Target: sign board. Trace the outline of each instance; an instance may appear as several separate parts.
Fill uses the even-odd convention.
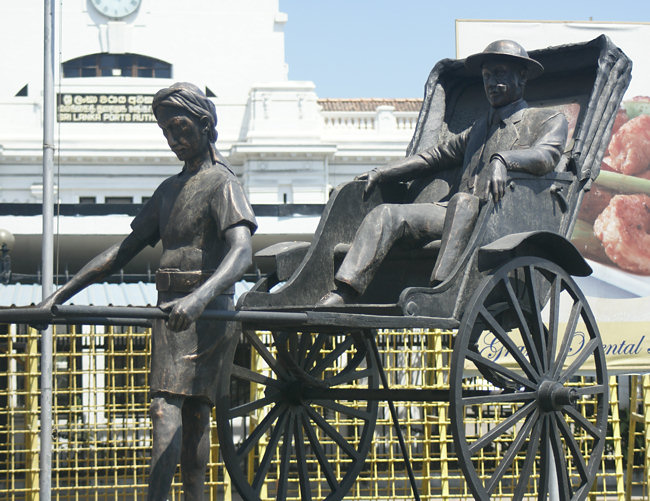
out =
[[[650,330],[647,322],[632,322],[620,323],[598,322],[609,374],[633,374],[646,373],[650,371]],[[520,371],[520,366],[499,340],[487,330],[478,340],[478,351],[485,358],[516,371]],[[589,340],[584,326],[578,325],[575,333],[564,365],[565,369],[570,366]],[[520,351],[525,354],[526,349],[518,330],[512,330],[510,335]],[[595,370],[593,359],[589,358],[580,368],[582,372],[591,374]],[[563,333],[564,326],[562,323],[558,332]],[[468,370],[472,369],[472,365],[467,365]]]
[[[58,95],[57,104],[57,118],[59,122],[66,123],[133,123],[156,122],[151,106],[153,99],[153,95],[137,94],[83,94],[63,93]]]

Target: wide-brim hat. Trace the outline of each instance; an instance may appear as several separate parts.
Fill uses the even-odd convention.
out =
[[[527,68],[528,72],[528,80],[539,76],[543,73],[544,69],[541,63],[529,57],[525,49],[519,43],[509,40],[499,40],[489,44],[483,52],[472,55],[466,58],[465,63],[466,68],[471,72],[480,74],[483,63],[488,60],[493,59],[505,59],[519,62]]]

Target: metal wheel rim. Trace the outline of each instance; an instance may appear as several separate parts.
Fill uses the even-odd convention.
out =
[[[546,499],[553,468],[558,480],[560,500],[584,500],[596,477],[605,443],[608,406],[608,386],[604,351],[595,320],[584,296],[569,275],[560,267],[550,261],[523,257],[505,264],[481,283],[468,305],[456,337],[450,372],[450,393],[451,421],[456,449],[468,486],[477,499],[490,499],[515,462],[522,467],[517,479],[512,474],[512,499],[519,499],[532,495],[528,490],[532,480],[537,499]],[[542,343],[543,336],[521,335],[527,339],[527,352],[518,357],[519,378],[512,386],[520,385],[518,390],[469,399],[463,391],[463,381],[470,381],[465,364],[468,359],[475,368],[481,366],[496,370],[482,355],[478,356],[470,349],[472,333],[477,320],[488,326],[496,338],[505,336],[494,324],[500,325],[500,321],[490,314],[485,301],[496,302],[498,287],[506,291],[506,306],[520,325],[522,316],[535,325],[529,327],[529,332],[541,332],[540,321],[549,337]],[[481,438],[469,443],[466,431],[466,411],[471,405],[489,408],[489,404],[502,405],[507,401],[520,403],[518,408]],[[554,400],[557,394],[568,400],[574,393],[563,384],[583,367],[590,360],[595,368],[595,384],[576,388],[579,397],[590,396],[596,399],[592,420],[588,421],[573,404]],[[489,446],[492,439],[498,439],[516,424],[520,427],[491,475],[477,471],[476,456]],[[571,348],[571,339],[580,320],[585,327],[585,343],[568,368],[563,368]],[[586,461],[577,458],[580,445],[573,435],[573,430],[590,437],[591,451]],[[517,299],[517,292],[505,285],[505,279],[515,273],[524,278],[524,299]],[[536,280],[549,282],[548,298],[531,296],[529,284]],[[566,328],[559,329],[561,302],[567,298],[571,306]],[[538,304],[534,311],[524,311],[522,305],[529,306],[533,303]],[[577,478],[568,472],[569,463],[577,473]],[[548,306],[548,318],[544,320],[542,312]],[[515,350],[507,345],[503,344],[511,356]],[[539,472],[535,479],[532,474],[536,468]],[[555,458],[554,466],[550,464],[551,456]],[[495,315],[507,318],[502,312]],[[518,314],[515,304],[520,306]]]
[[[353,367],[342,367],[340,371],[319,379],[318,371],[326,372],[341,356],[329,361],[342,348],[338,345],[328,353],[320,353],[322,347],[332,336],[323,334],[313,335],[290,332],[285,340],[286,351],[282,351],[282,333],[273,333],[276,355],[263,345],[256,333],[244,331],[244,336],[270,367],[265,379],[258,377],[234,363],[227,366],[221,379],[216,413],[221,452],[226,467],[241,496],[248,501],[259,500],[262,486],[271,471],[277,486],[276,499],[285,499],[291,489],[295,496],[297,488],[301,500],[324,499],[331,501],[342,499],[352,486],[363,467],[371,444],[377,417],[378,401],[366,401],[355,407],[342,402],[312,398],[315,390],[317,394],[320,388],[314,385],[325,382],[335,388],[366,380],[368,388],[376,388],[378,384],[378,373],[366,339],[362,336],[339,336],[343,346],[356,352],[351,358]],[[231,380],[245,380],[254,378],[268,389],[263,397],[272,408],[245,433],[245,440],[237,440],[232,418]],[[352,419],[358,437],[357,443],[351,443],[324,417],[325,412]],[[301,393],[311,393],[309,397],[287,402],[287,380],[295,380],[296,367],[292,365],[298,360],[298,368],[303,370],[302,380],[294,386]],[[263,436],[272,446],[256,455],[251,473],[242,450],[256,448]],[[335,448],[348,460],[342,465],[333,464],[329,457]],[[320,469],[320,480],[314,485],[311,474],[314,467]],[[307,335],[311,337],[313,343],[301,342]],[[319,437],[327,439],[327,445],[320,444]],[[260,430],[264,431],[259,437],[252,439]],[[290,360],[285,359],[291,351]],[[284,390],[277,389],[284,385]]]

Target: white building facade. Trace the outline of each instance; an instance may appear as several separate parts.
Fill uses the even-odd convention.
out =
[[[55,197],[64,207],[79,204],[141,204],[165,178],[179,171],[179,162],[170,151],[150,111],[152,94],[176,81],[191,81],[203,89],[214,100],[218,115],[218,146],[241,180],[253,205],[325,204],[331,188],[371,168],[403,156],[414,129],[421,101],[417,99],[319,99],[314,82],[288,80],[288,68],[284,54],[284,28],[289,16],[279,11],[278,0],[187,0],[182,3],[172,0],[67,0],[56,6],[55,21],[56,56]],[[15,210],[15,204],[38,204],[42,202],[43,38],[43,7],[40,1],[27,0],[4,5],[0,25],[1,56],[12,71],[4,72],[0,85],[0,224],[16,236],[15,264],[27,255],[33,263],[40,249],[41,218],[34,210]],[[110,207],[94,217],[61,215],[55,225],[63,249],[61,257],[73,261],[82,246],[89,254],[128,233],[131,215],[109,215]],[[312,211],[308,220],[287,222],[286,218],[261,215],[256,248],[281,238],[307,238],[319,219]]]

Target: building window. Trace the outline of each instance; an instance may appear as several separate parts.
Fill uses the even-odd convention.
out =
[[[132,204],[133,202],[133,197],[125,197],[116,196],[112,197],[105,197],[105,203],[108,204]]]
[[[79,197],[79,204],[95,204],[96,202],[96,197],[92,196],[86,196],[84,197]]]
[[[76,58],[63,63],[63,78],[114,76],[152,78],[172,78],[172,65],[161,60],[138,54],[121,54],[97,53]]]

